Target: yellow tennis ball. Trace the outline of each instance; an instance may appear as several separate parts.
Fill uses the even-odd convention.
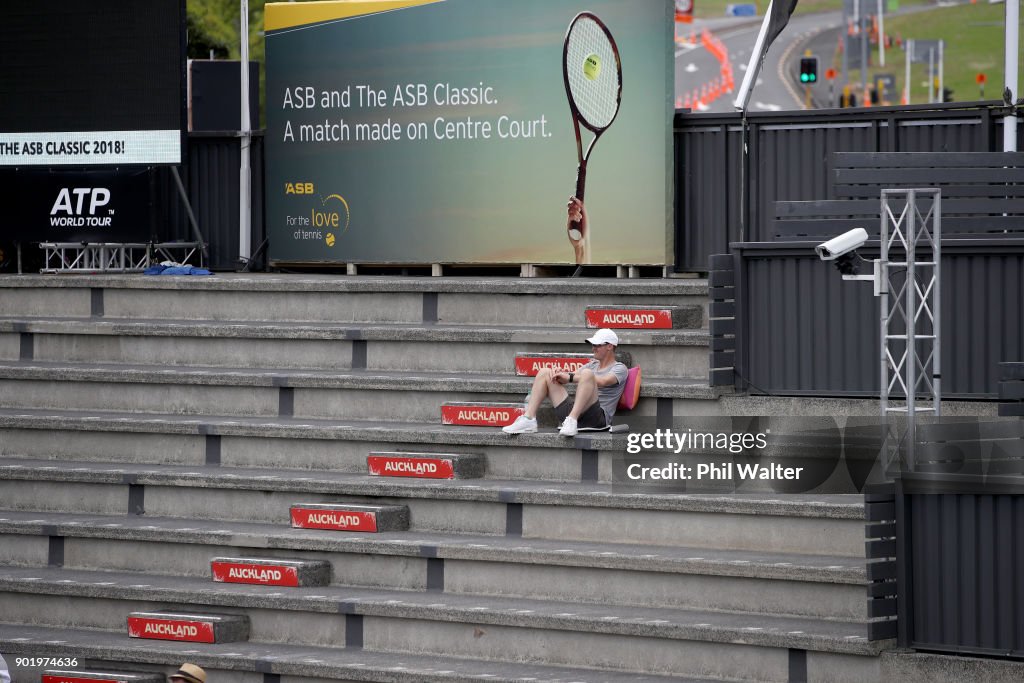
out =
[[[333,233],[327,233],[326,236],[326,240],[327,246],[332,247],[334,246],[335,242],[335,237]]]
[[[593,81],[599,77],[601,69],[601,64],[599,56],[596,54],[589,54],[584,61],[583,72],[586,78]]]

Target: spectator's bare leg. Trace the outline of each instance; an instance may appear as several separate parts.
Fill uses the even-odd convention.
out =
[[[555,375],[549,368],[543,368],[538,373],[534,380],[525,416],[532,419],[536,417],[538,409],[545,398],[550,398],[552,405],[557,405],[568,396],[566,389],[554,379]]]
[[[597,398],[597,387],[595,375],[592,370],[585,368],[576,373],[578,384],[576,391],[573,407],[568,415],[576,420]]]

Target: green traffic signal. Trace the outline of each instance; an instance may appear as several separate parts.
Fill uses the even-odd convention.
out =
[[[805,56],[800,59],[800,64],[799,79],[802,84],[810,84],[817,82],[818,62],[817,56]]]

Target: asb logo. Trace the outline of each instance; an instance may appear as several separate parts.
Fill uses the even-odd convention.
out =
[[[289,217],[289,225],[299,226],[294,235],[297,239],[306,239],[323,240],[328,247],[334,247],[339,239],[348,229],[351,217],[350,208],[346,199],[338,193],[333,193],[326,196],[320,194],[320,206],[314,206],[307,214]],[[312,182],[285,182],[284,187],[285,194],[306,197],[312,197],[316,192],[316,185]]]
[[[295,194],[302,195],[309,195],[313,194],[315,190],[313,182],[306,182],[292,183],[290,182],[285,184],[285,195],[291,195]]]

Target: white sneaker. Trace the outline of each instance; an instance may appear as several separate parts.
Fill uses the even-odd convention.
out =
[[[513,423],[502,428],[502,432],[509,434],[534,433],[538,431],[538,424],[536,418],[529,418],[524,415],[520,415]]]
[[[559,435],[569,437],[576,436],[578,432],[577,420],[568,415],[563,422],[559,431]]]

